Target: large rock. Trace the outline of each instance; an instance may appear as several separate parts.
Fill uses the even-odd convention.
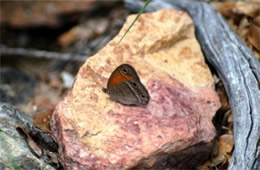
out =
[[[120,44],[116,44],[137,15],[130,16],[119,34],[105,47],[99,52],[88,60],[81,68],[77,76],[73,87],[69,94],[57,106],[52,118],[52,129],[60,146],[60,156],[66,169],[108,169],[147,168],[161,169],[170,168],[190,168],[207,159],[212,140],[215,136],[215,130],[211,120],[216,111],[220,106],[218,97],[213,87],[213,81],[210,71],[205,62],[194,34],[194,28],[191,19],[186,13],[174,10],[167,9],[152,13],[143,14],[138,20]],[[118,66],[124,63],[131,64],[137,71],[142,82],[150,93],[150,102],[146,107],[126,106],[111,100],[108,95],[102,92],[102,87],[106,87],[107,81],[112,71]]]

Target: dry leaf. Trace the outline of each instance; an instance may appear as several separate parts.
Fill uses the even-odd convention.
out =
[[[249,28],[248,39],[251,44],[260,52],[260,14],[258,17],[254,18],[253,22],[251,23]]]
[[[51,133],[50,120],[54,109],[52,110],[50,110],[46,112],[40,112],[36,114],[33,120],[34,125],[36,126],[44,132],[49,133]]]
[[[227,22],[232,28],[241,38],[252,50],[257,58],[260,60],[260,2],[254,2],[250,1],[252,2],[222,2],[212,3],[212,4],[216,9],[219,12],[224,16],[226,17]]]

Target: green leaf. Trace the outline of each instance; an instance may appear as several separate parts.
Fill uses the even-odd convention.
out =
[[[135,19],[128,28],[127,30],[121,38],[117,44],[118,45],[126,35],[128,32],[132,27],[139,17],[144,11],[145,9],[152,0],[147,0],[142,8],[139,12]]]

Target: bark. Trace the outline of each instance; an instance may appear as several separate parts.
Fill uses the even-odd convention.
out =
[[[252,52],[233,31],[224,20],[222,16],[213,9],[210,5],[206,3],[188,0],[168,0],[163,1],[154,0],[147,7],[146,11],[154,11],[163,8],[172,8],[184,10],[192,17],[195,27],[196,35],[207,61],[214,67],[224,84],[226,89],[233,114],[234,126],[234,141],[235,145],[232,157],[232,160],[229,166],[229,170],[234,170],[241,169],[246,170],[259,169],[260,165],[260,91],[259,87],[260,73],[260,64]],[[139,1],[129,0],[125,0],[127,7],[138,12],[142,7],[143,3]]]

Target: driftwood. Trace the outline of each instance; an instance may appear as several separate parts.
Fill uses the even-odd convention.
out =
[[[240,39],[227,24],[219,13],[216,12],[209,4],[190,0],[171,0],[167,1],[155,0],[148,5],[146,11],[154,11],[163,8],[172,8],[184,10],[192,17],[195,27],[197,37],[207,61],[214,67],[224,84],[226,89],[233,114],[234,126],[234,140],[235,146],[229,168],[231,170],[243,169],[244,170],[254,170],[259,169],[260,165],[260,92],[259,88],[260,72],[260,64],[250,50]],[[127,8],[138,11],[143,7],[144,3],[140,1],[129,0],[125,0]]]

